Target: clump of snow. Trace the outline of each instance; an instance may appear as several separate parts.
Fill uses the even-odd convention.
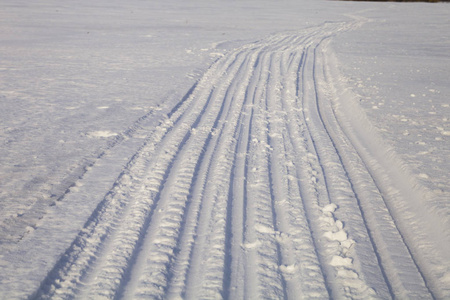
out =
[[[119,135],[117,133],[106,130],[100,130],[102,131],[98,131],[88,132],[87,135],[88,137],[95,138],[107,138]]]
[[[334,255],[330,263],[330,264],[335,267],[341,267],[345,266],[346,267],[350,267],[352,264],[352,259],[347,257],[335,256]]]

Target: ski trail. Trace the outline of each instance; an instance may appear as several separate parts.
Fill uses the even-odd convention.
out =
[[[358,22],[331,22],[296,33],[278,34],[234,50],[215,62],[183,99],[149,132],[145,142],[133,156],[71,244],[29,297],[39,299],[146,299],[150,298],[187,299],[292,299],[445,298],[445,270],[433,271],[434,261],[430,261],[424,252],[432,248],[432,241],[423,234],[414,239],[392,206],[392,197],[387,191],[396,189],[395,183],[381,179],[374,165],[374,157],[367,153],[345,122],[346,113],[336,108],[340,89],[334,82],[339,79],[329,60],[328,43],[335,34],[358,27]]]

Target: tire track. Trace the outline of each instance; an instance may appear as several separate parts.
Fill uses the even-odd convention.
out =
[[[100,294],[104,292],[105,282],[114,282],[116,286],[110,289],[113,294],[119,289],[123,289],[123,282],[117,286],[119,280],[124,278],[122,277],[126,269],[131,277],[131,272],[141,272],[138,270],[131,270],[132,265],[125,261],[127,257],[122,256],[122,252],[121,248],[124,244],[122,237],[126,239],[130,236],[130,230],[138,228],[143,232],[142,236],[136,241],[134,248],[136,252],[132,255],[137,259],[141,251],[140,247],[145,249],[145,239],[149,226],[154,214],[154,210],[147,209],[155,200],[159,205],[166,184],[170,185],[170,175],[173,168],[174,161],[182,150],[185,144],[192,136],[191,130],[200,124],[202,116],[210,111],[219,110],[221,106],[213,102],[214,86],[218,82],[220,86],[220,77],[212,81],[207,78],[207,73],[204,79],[205,88],[199,89],[198,94],[194,96],[195,102],[189,115],[180,121],[181,126],[174,126],[174,130],[170,134],[163,142],[160,148],[163,153],[162,156],[155,155],[154,165],[147,168],[152,171],[146,179],[145,185],[145,189],[153,191],[151,195],[136,203],[137,205],[131,210],[130,214],[132,219],[136,219],[136,215],[142,214],[141,219],[135,224],[130,224],[129,229],[121,227],[121,235],[114,239],[116,244],[112,247],[113,251],[108,259],[101,269],[102,274],[96,276],[100,281],[93,285],[94,290],[89,290],[88,294],[94,298],[97,293]],[[216,66],[222,69],[218,74],[225,74],[229,78],[233,78],[240,63],[233,64],[239,58],[236,56],[230,56],[225,62]],[[149,283],[149,285],[155,285],[158,290],[160,286],[165,284],[164,272],[160,272],[154,282]],[[109,271],[108,264],[113,266],[117,265],[118,260],[122,260],[122,267],[114,270],[119,271],[115,279]],[[159,255],[155,253],[156,258],[163,265],[169,257],[164,252]],[[164,238],[158,241],[163,243],[168,241]],[[161,210],[161,206],[156,205],[156,210]],[[132,281],[130,285],[133,286],[136,282]],[[146,294],[142,291],[138,293]]]
[[[116,282],[108,291],[113,294],[128,263],[126,254],[131,256],[140,235],[141,226],[145,221],[138,221],[149,214],[152,204],[151,199],[158,196],[161,183],[165,176],[164,164],[170,163],[169,157],[174,157],[179,145],[189,130],[186,126],[178,126],[175,133],[171,132],[177,122],[186,123],[185,119],[192,107],[193,99],[198,97],[199,92],[207,93],[208,89],[200,89],[193,92],[190,98],[185,101],[178,110],[174,112],[155,129],[147,143],[135,155],[127,168],[116,183],[114,188],[105,198],[100,207],[94,213],[79,236],[57,265],[56,269],[50,273],[44,284],[37,293],[38,297],[52,297],[54,292],[63,295],[70,295],[77,292],[83,278],[86,277],[92,263],[97,257],[105,259],[107,255],[103,254],[99,255],[100,248],[106,248],[104,241],[105,237],[111,234],[110,226],[118,222],[124,209],[129,214],[139,214],[129,218],[139,223],[132,223],[127,220],[126,226],[118,226],[119,232],[115,230],[109,240],[115,239],[120,248],[109,247],[122,259],[123,268],[103,267],[104,277]],[[231,55],[223,64],[217,64],[211,67],[209,73],[225,73],[229,63],[234,61],[235,57]],[[207,85],[211,86],[218,81],[207,82],[208,71],[204,79],[198,85]],[[177,134],[183,138],[168,139],[163,139],[169,134]],[[199,117],[199,111],[190,112],[191,119]],[[157,158],[160,156],[166,160],[150,159],[150,154]],[[102,284],[99,289],[101,293],[105,293],[106,288]],[[135,203],[135,210],[129,209],[130,204]],[[197,101],[196,106],[202,109],[201,102]],[[148,169],[152,170],[152,174],[146,175]],[[179,144],[166,145],[171,141]],[[134,235],[130,230],[126,228],[134,228]],[[116,276],[112,274],[107,272],[116,272]],[[65,274],[61,276],[62,270]]]
[[[135,299],[137,295],[144,297],[152,295],[157,295],[157,291],[164,291],[168,282],[162,284],[158,284],[152,281],[164,274],[168,275],[168,267],[164,267],[160,266],[161,255],[165,256],[164,262],[167,264],[172,251],[176,246],[176,241],[181,223],[177,221],[174,228],[174,219],[181,221],[189,191],[191,186],[196,163],[199,162],[196,152],[199,156],[204,149],[207,148],[212,131],[227,131],[227,125],[238,123],[233,120],[235,116],[239,116],[240,106],[232,97],[227,96],[230,90],[235,90],[239,91],[239,87],[235,87],[235,83],[245,82],[245,78],[241,78],[244,73],[244,77],[252,67],[251,57],[246,56],[241,66],[239,66],[237,73],[232,72],[234,80],[229,84],[230,79],[225,81],[228,88],[224,93],[220,91],[215,95],[212,95],[212,102],[220,108],[219,113],[212,112],[205,116],[206,118],[198,124],[198,130],[194,128],[196,134],[183,145],[183,152],[178,155],[176,164],[173,166],[177,173],[171,173],[171,177],[167,182],[162,193],[161,209],[157,209],[158,215],[153,217],[152,221],[156,224],[150,227],[159,228],[159,232],[154,234],[158,237],[152,237],[152,232],[149,232],[148,242],[150,246],[144,246],[142,252],[150,252],[156,255],[137,265],[144,265],[144,269],[142,273],[138,278],[139,283],[135,294],[129,296]],[[232,102],[233,104],[232,108],[238,112],[234,114],[230,113],[230,108]],[[167,245],[167,240],[172,240],[173,245]],[[216,101],[217,98],[224,98],[224,101]],[[219,120],[227,120],[227,123],[219,122]],[[156,288],[156,291],[148,288],[148,286]],[[232,136],[231,134],[225,133],[224,136]],[[177,198],[182,197],[182,203]],[[160,216],[164,214],[168,215],[166,217]],[[223,124],[218,128],[219,123]],[[230,125],[232,131],[233,125]],[[167,281],[162,278],[161,281]],[[178,185],[181,181],[182,185]]]
[[[406,297],[431,298],[437,294],[429,288],[436,281],[426,273],[427,264],[417,260],[413,246],[403,234],[386,200],[384,190],[394,188],[378,181],[354,140],[341,124],[333,104],[336,92],[326,59],[328,41],[334,34],[357,27],[357,23],[332,22],[297,33],[279,34],[237,49],[215,62],[183,99],[149,134],[145,143],[131,159],[111,189],[94,211],[80,233],[30,298],[49,299],[66,299],[71,298],[94,299],[184,298],[189,299],[255,299],[350,298],[354,299]]]
[[[302,91],[303,111],[306,122],[307,130],[311,136],[313,154],[317,157],[316,168],[319,181],[325,184],[318,187],[320,194],[326,194],[328,200],[319,201],[319,205],[322,210],[317,227],[322,231],[321,235],[330,241],[323,249],[323,253],[328,253],[323,258],[327,266],[326,272],[331,287],[331,294],[333,298],[349,297],[354,298],[375,297],[374,289],[367,285],[368,281],[375,287],[381,298],[388,297],[388,292],[380,269],[377,261],[373,259],[376,255],[373,246],[367,238],[368,234],[363,222],[362,216],[353,207],[357,207],[356,198],[344,169],[336,152],[334,142],[327,133],[318,106],[319,97],[317,85],[315,78],[316,67],[315,49],[319,43],[305,49],[304,67],[301,72],[302,80]],[[338,212],[347,209],[351,212],[344,215],[345,219],[340,220],[336,217]],[[365,260],[360,260],[353,253],[365,253]],[[364,280],[365,276],[362,271],[372,276]]]
[[[286,70],[286,66],[292,67],[292,63],[296,61],[294,53],[295,49],[291,49],[277,56],[276,63],[272,66],[273,86],[269,89],[272,93],[269,109],[272,113],[269,124],[271,142],[273,149],[271,160],[274,195],[274,205],[279,225],[276,236],[281,248],[281,257],[279,267],[286,285],[286,295],[288,299],[310,298],[327,298],[328,294],[312,240],[311,231],[307,222],[304,217],[305,213],[303,207],[297,205],[301,203],[300,190],[296,180],[296,171],[294,167],[295,156],[288,132],[288,110],[286,102],[292,103],[295,99],[295,82],[291,76],[293,70]],[[289,211],[294,212],[292,216],[288,214]]]
[[[412,231],[406,229],[398,216],[393,211],[392,202],[397,201],[404,201],[400,192],[392,192],[397,188],[382,179],[373,169],[374,160],[367,155],[361,147],[360,142],[355,140],[341,124],[332,105],[332,97],[338,97],[335,85],[330,80],[330,65],[326,64],[327,60],[323,49],[318,48],[317,51],[321,57],[319,61],[319,70],[316,81],[324,87],[319,89],[323,95],[318,107],[324,116],[323,120],[329,134],[335,142],[335,147],[357,195],[358,203],[371,239],[377,252],[379,262],[390,288],[392,294],[400,298],[445,298],[445,292],[436,284],[439,279],[436,273],[430,270],[430,265],[436,258],[436,252],[431,260],[427,253],[434,252],[430,239],[423,235],[423,231],[415,229],[421,240],[413,239],[409,236]],[[417,222],[411,222],[411,226],[417,226]],[[424,254],[423,249],[428,249]],[[425,209],[423,213],[428,213]]]

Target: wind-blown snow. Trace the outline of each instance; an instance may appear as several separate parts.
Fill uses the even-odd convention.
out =
[[[0,2],[0,299],[47,298],[225,298],[428,298],[445,299],[450,297],[450,190],[448,185],[450,165],[450,84],[450,6],[445,4],[367,3],[327,1],[225,1],[221,0],[169,1],[80,1],[68,3],[47,0],[36,3],[8,0]]]

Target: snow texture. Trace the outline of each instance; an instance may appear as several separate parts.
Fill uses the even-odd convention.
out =
[[[245,0],[143,1],[43,1],[33,2],[5,0],[0,3],[0,118],[0,299],[263,299],[450,299],[450,177],[450,104],[450,52],[450,8],[447,4]]]

